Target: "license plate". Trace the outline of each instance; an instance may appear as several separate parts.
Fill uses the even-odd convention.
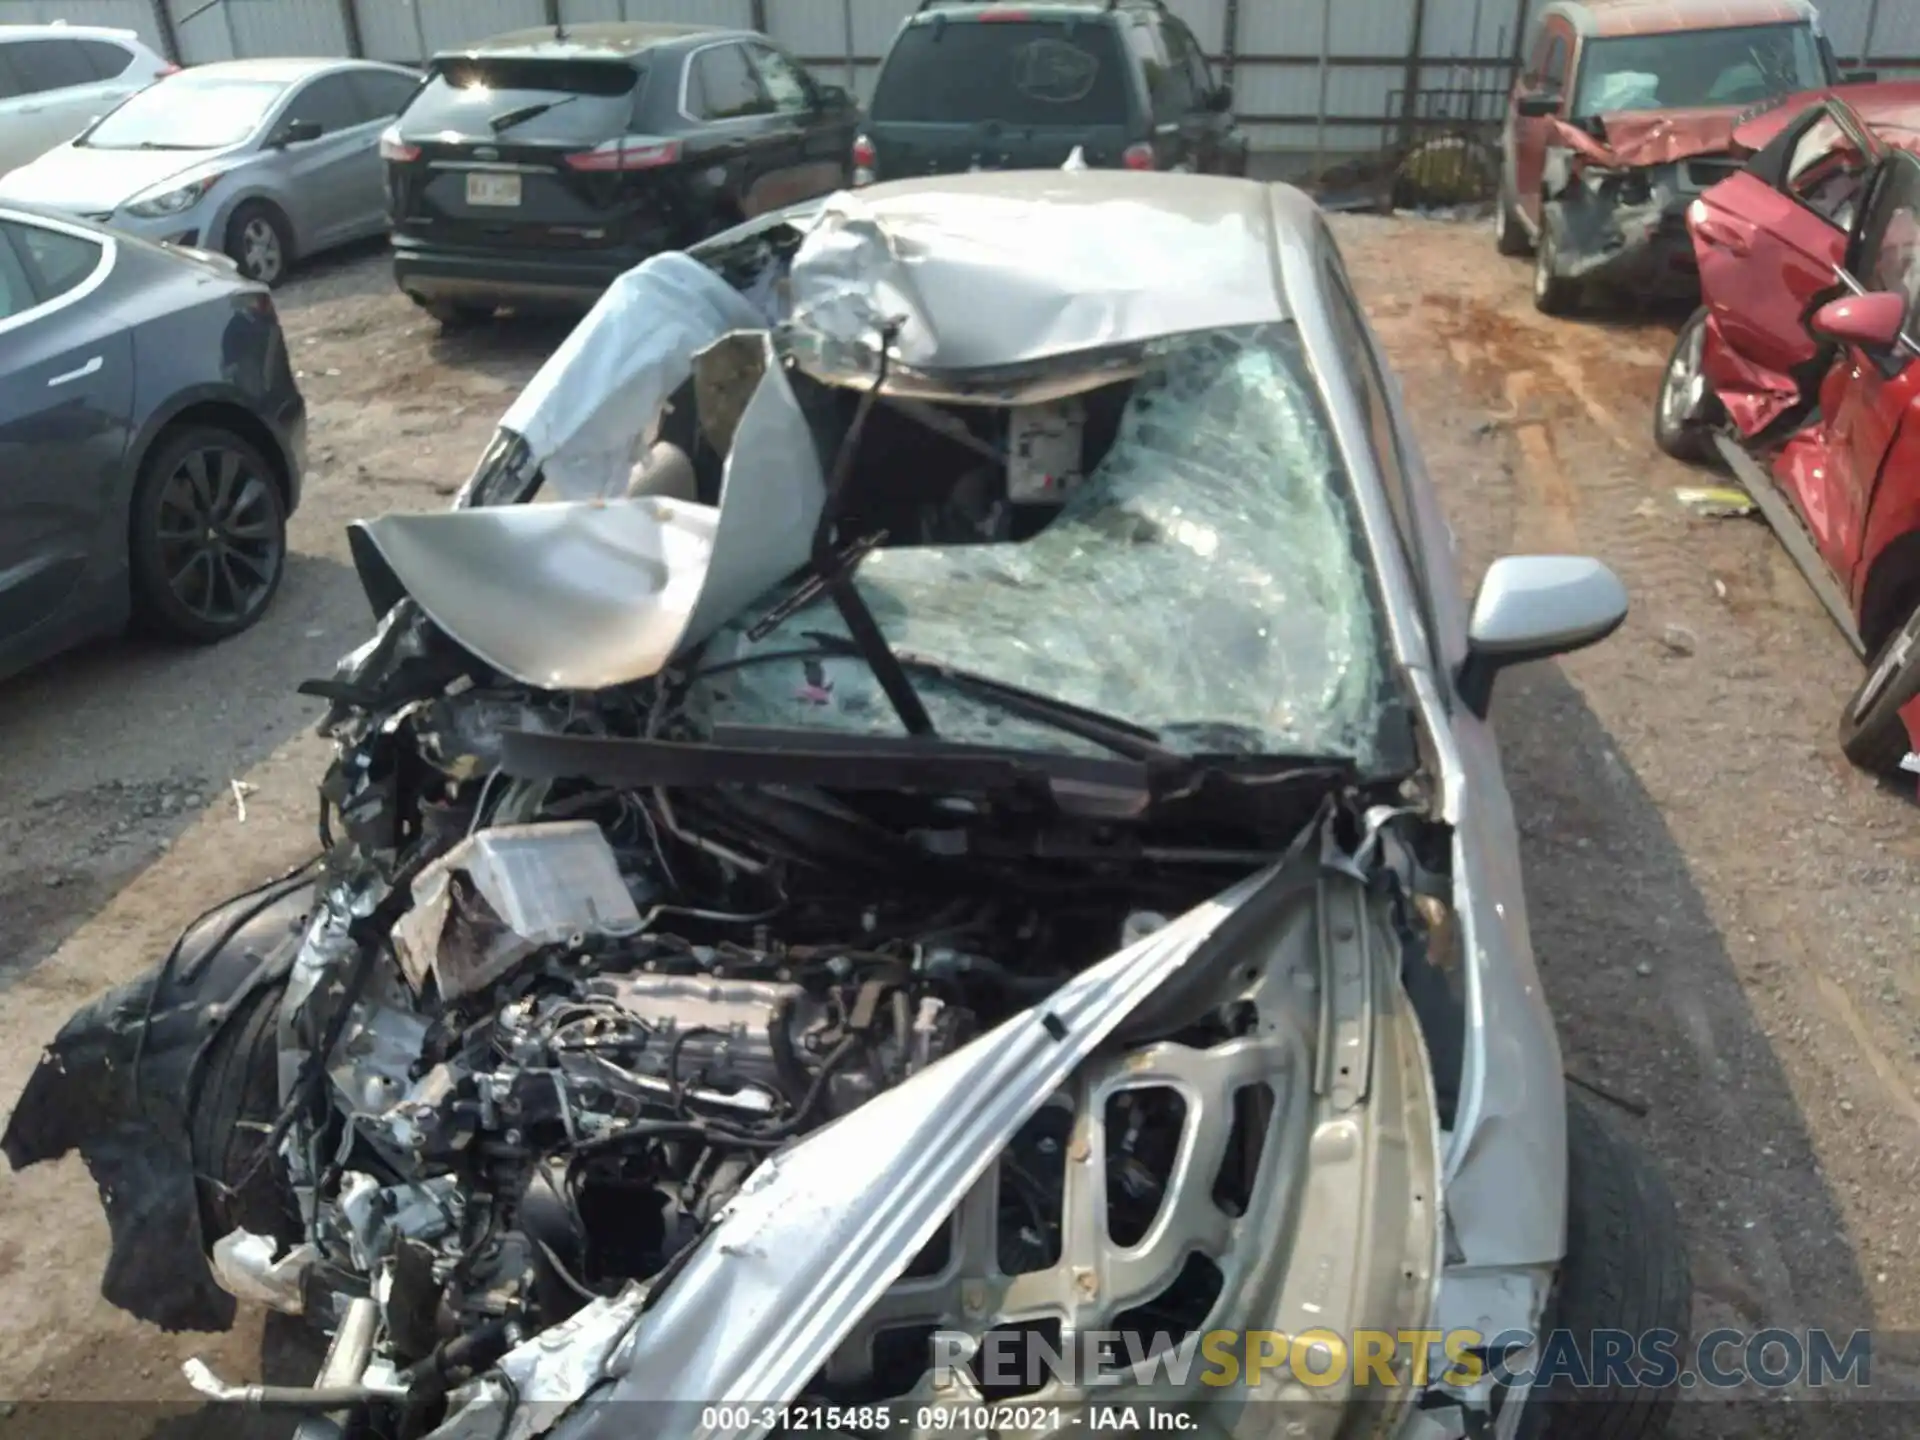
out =
[[[473,206],[517,207],[521,204],[522,190],[521,176],[514,173],[493,173],[469,172],[466,178],[466,201]]]

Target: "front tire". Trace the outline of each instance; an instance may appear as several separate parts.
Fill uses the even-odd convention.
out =
[[[1709,310],[1703,306],[1695,311],[1680,331],[1665,371],[1654,411],[1653,436],[1660,449],[1673,458],[1696,465],[1711,464],[1717,456],[1712,434],[1727,421],[1725,409],[1704,374],[1704,351]]]
[[[1839,724],[1839,744],[1850,763],[1877,777],[1899,775],[1901,762],[1913,747],[1898,711],[1920,692],[1920,605],[1916,607],[1900,628],[1876,652],[1862,681],[1842,712]]]
[[[225,253],[236,262],[244,276],[270,287],[278,286],[285,277],[292,262],[293,246],[291,231],[285,219],[275,207],[263,201],[249,201],[239,207],[230,218],[224,240]]]
[[[196,425],[163,435],[140,469],[129,528],[133,610],[137,624],[164,637],[205,645],[237,635],[256,623],[271,602],[284,574],[286,554],[286,504],[275,471],[251,443],[229,430]]]
[[[1638,1344],[1653,1331],[1673,1336],[1672,1359],[1684,1361],[1689,1336],[1692,1289],[1690,1267],[1676,1207],[1661,1171],[1640,1148],[1617,1135],[1582,1097],[1570,1093],[1567,1100],[1567,1250],[1549,1312],[1548,1337],[1558,1334],[1577,1349],[1583,1365],[1591,1363],[1602,1331],[1626,1333]],[[1531,1391],[1519,1431],[1524,1440],[1654,1440],[1663,1434],[1678,1386],[1621,1385],[1597,1373],[1589,1386],[1578,1385],[1560,1365],[1545,1390]]]
[[[1549,316],[1565,318],[1577,310],[1580,291],[1576,282],[1557,274],[1559,240],[1551,221],[1544,212],[1536,248],[1533,293],[1536,309]]]

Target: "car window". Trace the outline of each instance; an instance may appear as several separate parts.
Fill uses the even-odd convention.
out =
[[[884,64],[869,112],[877,122],[966,124],[992,119],[1005,125],[1037,127],[1125,124],[1130,114],[1128,64],[1115,28],[1101,22],[1019,19],[910,25],[899,34]]]
[[[1587,118],[1620,111],[1741,106],[1821,86],[1826,78],[1824,61],[1812,27],[1802,24],[1777,24],[1591,39],[1584,47],[1574,117]]]
[[[362,99],[348,74],[333,74],[320,77],[310,82],[291,99],[284,113],[284,121],[317,122],[323,135],[355,127],[371,118],[364,112]]]
[[[1794,144],[1787,167],[1785,187],[1789,195],[1843,231],[1851,231],[1858,199],[1871,162],[1831,112],[1826,110]]]
[[[737,44],[723,44],[698,51],[690,61],[687,112],[702,120],[725,120],[773,113],[774,105],[749,62],[744,46]]]
[[[419,82],[415,77],[378,70],[351,71],[351,82],[358,94],[361,114],[368,119],[389,118],[400,114],[419,87]]]
[[[1196,100],[1185,64],[1170,49],[1162,28],[1145,18],[1136,18],[1127,27],[1129,42],[1144,71],[1155,117],[1159,120],[1176,119],[1195,108]]]
[[[403,124],[407,134],[493,137],[492,121],[517,114],[520,118],[503,133],[517,143],[561,142],[593,144],[628,132],[644,72],[622,59],[551,59],[516,56],[451,57],[434,63],[426,84],[405,108]]]
[[[1566,78],[1569,56],[1569,46],[1565,36],[1549,31],[1546,46],[1546,52],[1539,68],[1539,77],[1546,86],[1557,91],[1563,86]]]
[[[76,42],[62,39],[29,39],[12,42],[10,55],[16,75],[26,93],[36,93],[97,83],[97,78],[94,68]]]
[[[1874,191],[1859,245],[1858,277],[1870,291],[1896,293],[1905,297],[1907,303],[1906,324],[1909,331],[1920,327],[1920,253],[1920,160],[1903,153],[1889,161],[1886,173]]]
[[[1213,92],[1215,85],[1211,70],[1200,45],[1185,24],[1177,20],[1170,20],[1164,24],[1163,30],[1174,63],[1184,68],[1196,99],[1202,100]]]
[[[34,282],[35,292],[41,304],[54,299],[73,289],[89,277],[98,265],[103,251],[102,244],[92,239],[21,223],[5,222],[5,228],[18,247]]]
[[[0,42],[0,100],[12,99],[26,92],[24,84],[16,74],[10,56],[13,46],[5,42]]]
[[[134,59],[133,53],[124,47],[107,41],[93,40],[80,40],[71,42],[78,48],[89,64],[95,77],[101,80],[113,79],[125,72]]]
[[[202,76],[188,70],[138,91],[73,143],[84,148],[208,150],[239,143],[253,133],[286,90],[285,82]]]
[[[806,113],[814,107],[813,94],[805,74],[797,62],[787,55],[768,45],[752,45],[749,51],[760,81],[778,111],[782,113]]]
[[[11,236],[14,226],[6,222],[0,222],[0,321],[6,320],[31,308],[39,302]]]

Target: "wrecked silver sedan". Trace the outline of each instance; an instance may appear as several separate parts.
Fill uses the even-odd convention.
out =
[[[1667,1190],[1640,1155],[1568,1093],[1527,930],[1514,823],[1486,718],[1498,670],[1601,640],[1624,618],[1625,593],[1604,566],[1568,557],[1501,560],[1467,612],[1447,535],[1396,397],[1319,213],[1293,189],[1198,176],[1032,173],[898,182],[770,218],[633,270],[565,343],[509,412],[452,511],[365,521],[351,537],[378,631],[320,682],[336,757],[321,786],[321,857],[195,923],[156,970],[81,1011],[56,1038],[13,1114],[5,1147],[16,1168],[78,1150],[94,1171],[113,1228],[105,1296],[161,1327],[223,1329],[244,1300],[303,1315],[333,1338],[311,1387],[233,1385],[195,1363],[189,1377],[209,1398],[307,1411],[316,1427],[448,1440],[848,1430],[1070,1432],[1093,1405],[1184,1407],[1198,1427],[1239,1435],[1529,1435],[1610,1406],[1609,1435],[1658,1434],[1672,1374],[1533,1383],[1549,1333],[1686,1336],[1687,1267]]]

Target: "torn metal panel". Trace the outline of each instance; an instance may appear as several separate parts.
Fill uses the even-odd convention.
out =
[[[882,549],[864,561],[855,582],[895,649],[929,655],[1149,727],[1173,750],[1342,755],[1373,764],[1391,691],[1382,621],[1361,554],[1358,527],[1292,329],[1277,326],[1170,341],[1131,396],[1111,451],[1043,533],[1022,542]],[[745,665],[701,687],[714,721],[892,734],[898,725],[864,661],[838,658]],[[923,686],[939,732],[949,739],[1059,749],[1077,743],[931,682]],[[756,645],[746,637],[758,609],[717,633],[709,656],[725,660],[788,647],[805,631],[846,632],[828,606],[817,603]]]
[[[655,675],[677,652],[707,637],[754,596],[805,562],[824,496],[824,478],[811,430],[767,335],[759,336],[760,377],[732,435],[717,507],[661,497],[477,508],[436,513],[391,515],[353,525],[349,537],[370,593],[392,591],[410,596],[446,634],[491,667],[523,683],[550,690],[598,690]],[[627,484],[629,461],[622,452],[621,487]]]
[[[771,320],[711,269],[682,253],[667,253],[649,259],[620,277],[533,377],[501,419],[500,429],[523,438],[544,474],[547,488],[562,499],[580,500],[620,495],[638,455],[637,447],[666,400],[691,374],[695,355],[730,331],[763,329]]]
[[[1030,366],[1069,355],[1117,350],[1174,335],[1285,319],[1288,305],[1273,264],[1276,228],[1266,189],[1218,177],[1187,177],[1174,205],[1163,177],[1118,171],[1071,173],[1044,171],[939,177],[835,196],[825,204],[797,252],[790,275],[792,347],[804,366],[819,375],[872,376],[874,348],[885,323],[900,322],[895,361],[905,374],[952,376]]]
[[[1570,151],[1587,162],[1607,168],[1641,167],[1672,163],[1694,157],[1729,153],[1742,113],[1738,108],[1718,107],[1705,109],[1629,110],[1602,114],[1596,122],[1600,135],[1581,125],[1558,119],[1551,121],[1549,145]]]
[[[1557,277],[1605,283],[1647,295],[1688,295],[1697,290],[1698,282],[1693,246],[1685,225],[1685,208],[1698,191],[1686,179],[1680,166],[1669,164],[1643,169],[1609,170],[1595,167],[1575,168],[1563,164],[1549,169],[1541,223],[1554,234],[1553,272]]]

